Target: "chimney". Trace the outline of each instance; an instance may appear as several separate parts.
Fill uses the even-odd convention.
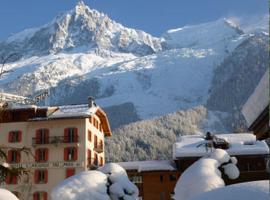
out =
[[[94,98],[91,96],[89,96],[88,99],[88,107],[91,108],[97,105],[95,103],[94,101]]]

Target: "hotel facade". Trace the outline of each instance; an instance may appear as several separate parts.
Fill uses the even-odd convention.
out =
[[[51,190],[60,182],[76,173],[95,168],[104,165],[105,160],[104,147],[104,137],[111,136],[111,132],[107,116],[103,110],[99,107],[90,99],[88,105],[77,105],[53,107],[21,106],[9,106],[1,113],[0,126],[0,146],[7,147],[7,160],[10,166],[26,168],[31,173],[20,178],[9,176],[1,187],[8,189],[18,196],[20,200],[49,200]],[[15,150],[22,147],[29,148],[31,153],[28,154]]]

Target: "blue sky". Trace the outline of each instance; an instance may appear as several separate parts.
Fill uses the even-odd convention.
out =
[[[222,17],[239,16],[243,18],[247,18],[254,15],[260,15],[268,13],[268,0],[84,0],[86,4],[93,8],[108,14],[111,18],[129,27],[143,30],[159,37],[164,32],[169,29],[176,28],[189,24],[194,24],[214,20]],[[0,41],[6,38],[11,34],[16,33],[26,28],[28,28],[40,26],[52,20],[58,13],[72,9],[78,0],[0,0],[0,25],[1,29],[0,34]]]

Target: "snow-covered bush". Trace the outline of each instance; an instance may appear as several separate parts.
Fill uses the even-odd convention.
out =
[[[112,200],[133,200],[137,199],[139,192],[136,186],[131,182],[129,180],[125,170],[117,164],[113,163],[109,163],[99,169],[103,173],[107,174],[108,178],[109,186],[109,190],[110,196]]]
[[[130,182],[124,169],[116,164],[110,163],[102,167],[97,171],[88,171],[82,172],[67,179],[62,182],[56,187],[53,190],[51,194],[52,200],[57,200],[61,199],[70,200],[111,200],[136,200],[138,196],[138,190],[136,186],[131,182]]]
[[[174,190],[175,194],[174,199],[177,200],[186,200],[196,196],[202,193],[213,190],[217,188],[224,187],[225,185],[224,181],[222,178],[222,172],[226,175],[231,179],[235,179],[239,177],[239,171],[236,165],[237,161],[235,157],[230,157],[228,153],[224,150],[220,149],[214,149],[211,154],[200,159],[194,163],[187,169],[183,173],[178,181]]]
[[[3,189],[0,188],[0,200],[18,200],[18,199],[14,194],[7,190]]]

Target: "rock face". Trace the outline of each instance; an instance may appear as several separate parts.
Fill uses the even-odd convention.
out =
[[[180,120],[183,127],[191,126],[190,131],[203,132],[207,130],[213,130],[217,132],[246,130],[246,126],[240,112],[242,105],[254,89],[268,64],[268,35],[262,27],[268,20],[247,26],[243,29],[227,19],[222,19],[197,25],[189,26],[168,31],[159,38],[154,37],[142,31],[127,28],[112,20],[106,15],[88,7],[81,2],[72,10],[61,14],[49,23],[41,27],[26,30],[12,36],[0,43],[0,56],[6,56],[14,53],[18,53],[5,66],[5,70],[13,70],[1,77],[0,86],[4,91],[32,98],[47,88],[51,93],[46,103],[52,105],[73,104],[86,103],[88,96],[93,96],[99,105],[103,107],[108,113],[109,118],[118,140],[130,139],[120,137],[118,133],[124,134],[124,137],[133,137],[123,132],[130,130],[140,132],[141,123],[128,125],[129,123],[148,119],[147,124],[156,124],[155,120],[150,119],[165,116],[171,118],[170,113],[187,112],[187,116]],[[129,151],[131,155],[121,155],[120,158],[130,158],[135,155],[134,159],[156,158],[157,152],[166,159],[170,155],[169,144],[175,140],[175,134],[187,134],[182,127],[172,131],[166,124],[160,123],[170,132],[166,143],[163,148],[159,151],[151,146],[155,139],[159,140],[160,134],[158,130],[153,131],[153,139],[144,144],[141,140],[141,135],[137,133],[135,139],[137,145]],[[194,123],[189,120],[194,115],[187,110],[195,110],[201,106],[206,109],[199,120]],[[203,121],[204,115],[207,119]]]

